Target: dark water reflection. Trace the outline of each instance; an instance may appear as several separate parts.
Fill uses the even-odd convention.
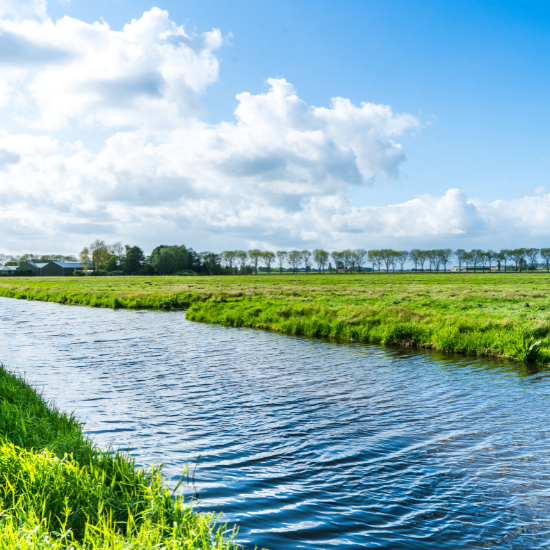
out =
[[[240,542],[272,549],[383,548],[393,549],[460,548],[536,549],[550,546],[550,380],[546,373],[529,372],[511,364],[334,343],[191,323],[182,313],[119,311],[62,306],[0,298],[0,360],[36,383],[63,408],[74,410],[86,421],[86,428],[99,444],[129,448],[140,464],[165,463],[167,475],[176,481],[184,466],[202,456],[196,477],[200,508],[224,512],[225,519],[240,526]]]

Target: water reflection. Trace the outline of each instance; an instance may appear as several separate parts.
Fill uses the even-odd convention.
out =
[[[371,548],[405,549],[446,548],[544,548],[550,545],[548,499],[550,492],[549,395],[550,381],[546,373],[509,363],[421,352],[349,345],[192,323],[180,312],[139,312],[72,307],[0,298],[0,328],[1,360],[36,383],[63,408],[77,411],[86,422],[86,430],[103,446],[128,447],[141,465],[164,462],[166,475],[176,483],[185,465],[203,455],[195,476],[200,508],[224,512],[225,519],[238,525],[242,544],[278,549]]]

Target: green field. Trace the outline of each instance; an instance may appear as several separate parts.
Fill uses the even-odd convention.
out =
[[[301,274],[246,276],[155,277],[8,278],[0,281],[0,296],[97,307],[187,309],[187,319],[231,326],[261,328],[289,334],[334,338],[340,340],[427,348],[476,355],[505,357],[539,363],[550,363],[550,346],[547,340],[550,327],[550,274],[500,273],[475,274],[457,273],[353,274]]]
[[[58,411],[23,380],[9,373],[0,364],[0,548],[4,550],[149,550],[153,548],[172,549],[236,550],[237,546],[225,528],[216,529],[213,514],[199,514],[180,496],[173,498],[172,493],[166,486],[158,468],[146,471],[135,468],[132,460],[124,453],[98,450],[82,433],[80,423],[72,416]]]

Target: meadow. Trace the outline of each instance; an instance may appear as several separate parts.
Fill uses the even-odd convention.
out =
[[[8,278],[0,280],[0,296],[96,307],[124,308],[185,309],[187,318],[194,321],[217,323],[229,326],[265,329],[290,334],[376,344],[418,347],[465,354],[508,358],[536,363],[550,363],[550,345],[547,340],[550,329],[550,275],[546,273],[409,273],[399,274],[304,274],[187,277],[167,276],[33,278]]]

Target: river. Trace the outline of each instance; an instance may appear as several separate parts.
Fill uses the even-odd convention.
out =
[[[165,464],[165,474],[175,485],[185,465],[201,456],[189,494],[198,494],[198,509],[222,512],[224,520],[239,527],[239,540],[246,548],[265,547],[271,550],[384,548],[393,550],[474,548],[523,549],[547,548],[550,542],[550,376],[510,363],[324,341],[189,322],[183,312],[106,310],[0,298],[0,362],[25,376],[63,409],[75,411],[85,423],[85,430],[99,445],[128,448],[140,465]]]

